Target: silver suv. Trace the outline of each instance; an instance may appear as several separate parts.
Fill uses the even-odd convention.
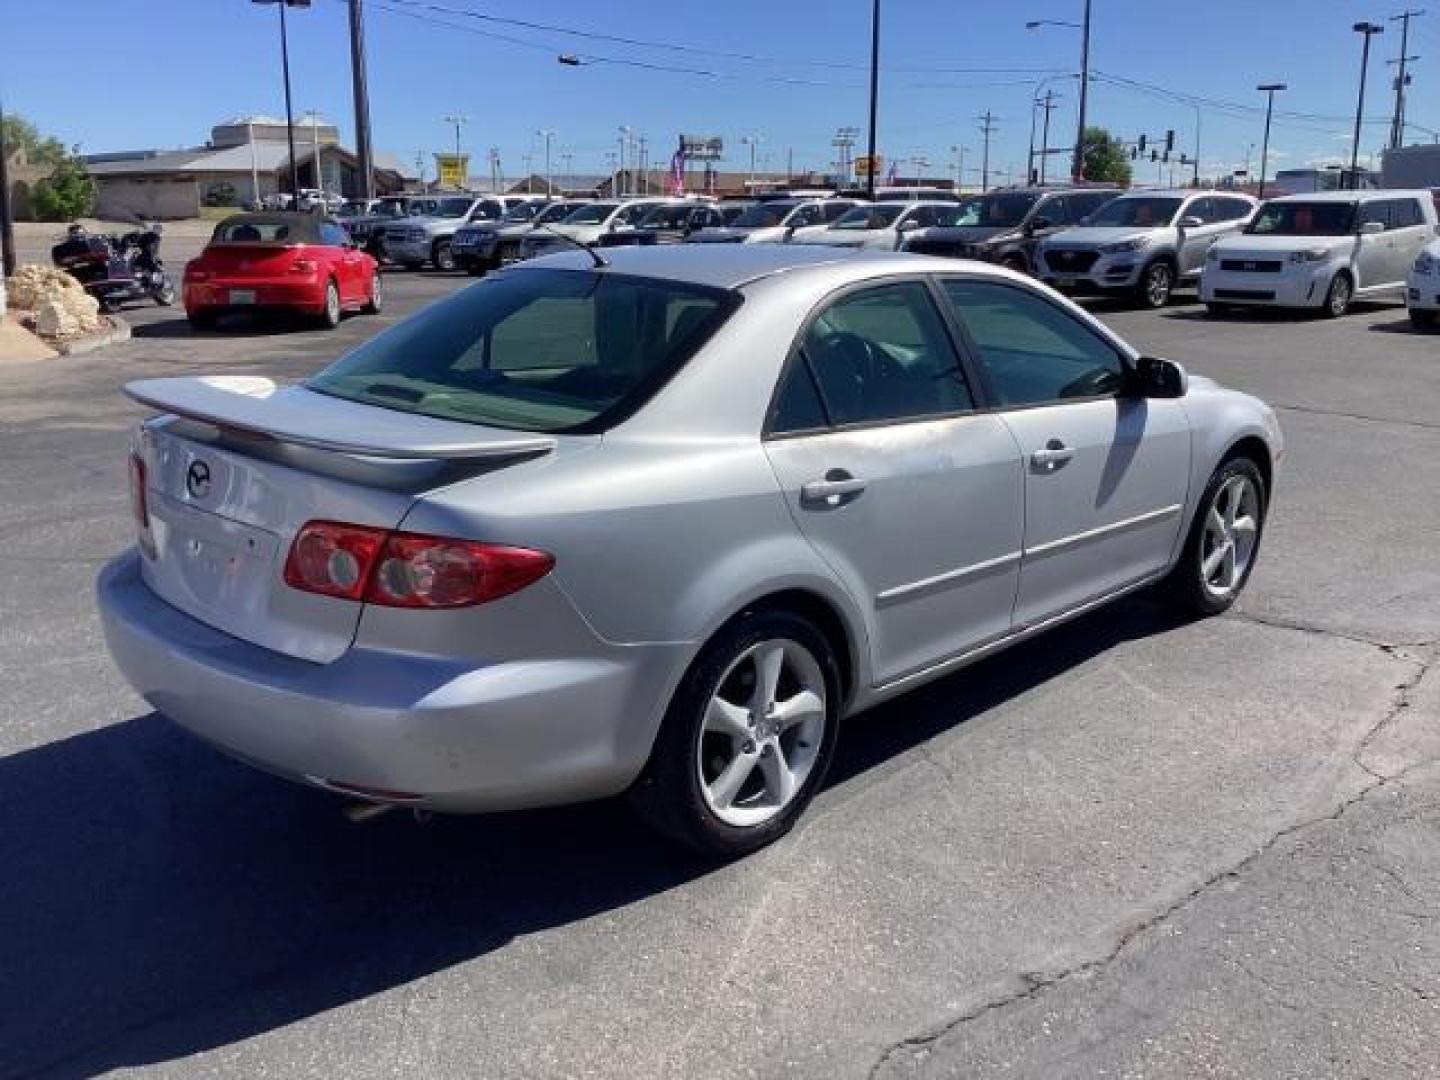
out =
[[[1096,295],[1131,295],[1150,308],[1164,307],[1176,286],[1196,282],[1204,268],[1208,248],[1221,237],[1237,232],[1249,221],[1258,203],[1252,197],[1234,192],[1180,190],[1135,192],[1113,199],[1077,226],[1051,235],[1039,244],[1036,273],[1048,284],[1063,292]]]
[[[438,270],[448,271],[457,269],[451,243],[457,230],[466,223],[485,221],[498,221],[508,209],[524,201],[527,196],[507,195],[492,195],[480,197],[457,195],[435,199],[434,207],[423,216],[410,217],[386,227],[384,238],[386,256],[410,269],[417,269],[429,262]]]

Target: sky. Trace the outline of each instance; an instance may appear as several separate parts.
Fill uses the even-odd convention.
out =
[[[623,125],[647,137],[656,161],[670,152],[680,132],[724,137],[727,169],[746,170],[752,137],[760,168],[824,169],[836,154],[830,142],[840,127],[866,128],[871,0],[663,0],[364,0],[374,146],[410,161],[454,146],[453,113],[468,117],[460,138],[477,174],[494,146],[507,176],[543,168],[543,130],[550,130],[554,173],[605,171]],[[1258,164],[1264,99],[1256,84],[1284,81],[1271,138],[1271,169],[1348,160],[1359,78],[1361,38],[1350,26],[1363,18],[1386,25],[1373,41],[1361,157],[1377,151],[1387,138],[1401,25],[1388,19],[1404,6],[1351,0],[1093,0],[1089,119],[1127,140],[1175,129],[1178,151],[1193,152],[1198,119],[1202,171],[1211,176]],[[2,104],[84,152],[198,146],[220,120],[251,113],[283,114],[277,7],[242,0],[0,0],[0,27],[8,43],[0,69]],[[961,145],[967,183],[979,177],[982,113],[992,113],[991,177],[1022,176],[1031,129],[1029,104],[1043,78],[1060,97],[1052,118],[1051,145],[1073,143],[1081,34],[1064,24],[1026,30],[1026,20],[1079,21],[1084,0],[882,0],[878,150],[908,174],[953,175]],[[315,108],[353,145],[346,0],[314,0],[311,8],[290,10],[290,49],[296,114]],[[1440,124],[1440,9],[1411,22],[1412,73],[1409,140],[1431,142]],[[561,52],[579,54],[581,66],[559,64]],[[1145,163],[1136,180],[1163,178]]]

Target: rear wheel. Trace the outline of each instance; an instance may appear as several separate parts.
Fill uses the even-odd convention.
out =
[[[630,792],[632,802],[651,826],[699,851],[713,856],[736,857],[758,849],[787,833],[822,783],[835,746],[840,686],[835,657],[824,636],[808,620],[786,611],[761,611],[745,615],[725,628],[707,645],[685,676],[671,703],[644,773]]]
[[[1433,310],[1410,308],[1409,313],[1409,318],[1413,327],[1417,329],[1431,329],[1436,325],[1437,313]]]
[[[1207,616],[1224,612],[1237,600],[1253,568],[1264,527],[1267,495],[1258,465],[1248,457],[1235,457],[1221,464],[1207,485],[1178,562],[1162,586],[1175,605],[1190,615]]]
[[[372,275],[369,299],[362,308],[363,312],[369,314],[379,313],[383,307],[383,284],[382,277],[378,270]]]
[[[1341,270],[1333,277],[1322,306],[1322,313],[1328,318],[1338,318],[1346,314],[1353,298],[1353,285],[1347,272]]]
[[[337,283],[332,279],[327,282],[322,310],[319,319],[321,326],[327,329],[333,329],[339,326],[342,314],[340,294]]]
[[[1173,266],[1164,259],[1157,259],[1146,267],[1142,273],[1138,289],[1138,297],[1144,306],[1153,309],[1160,309],[1167,305],[1173,292],[1175,276]]]

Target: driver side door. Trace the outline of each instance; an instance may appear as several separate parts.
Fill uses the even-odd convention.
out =
[[[1024,472],[1025,528],[1015,627],[1030,626],[1165,570],[1178,541],[1189,483],[1191,450],[1189,419],[1180,401],[1139,397],[1129,393],[1128,362],[1101,332],[1034,289],[1022,285],[956,277],[944,280],[942,290],[971,346],[991,402],[1019,444]]]

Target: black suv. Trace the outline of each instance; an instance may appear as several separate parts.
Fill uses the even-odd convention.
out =
[[[998,190],[962,199],[960,217],[954,226],[924,228],[910,232],[902,243],[902,250],[940,256],[981,259],[1031,274],[1035,249],[1044,235],[1073,226],[1122,193],[1118,188],[1076,187],[1035,187]]]

